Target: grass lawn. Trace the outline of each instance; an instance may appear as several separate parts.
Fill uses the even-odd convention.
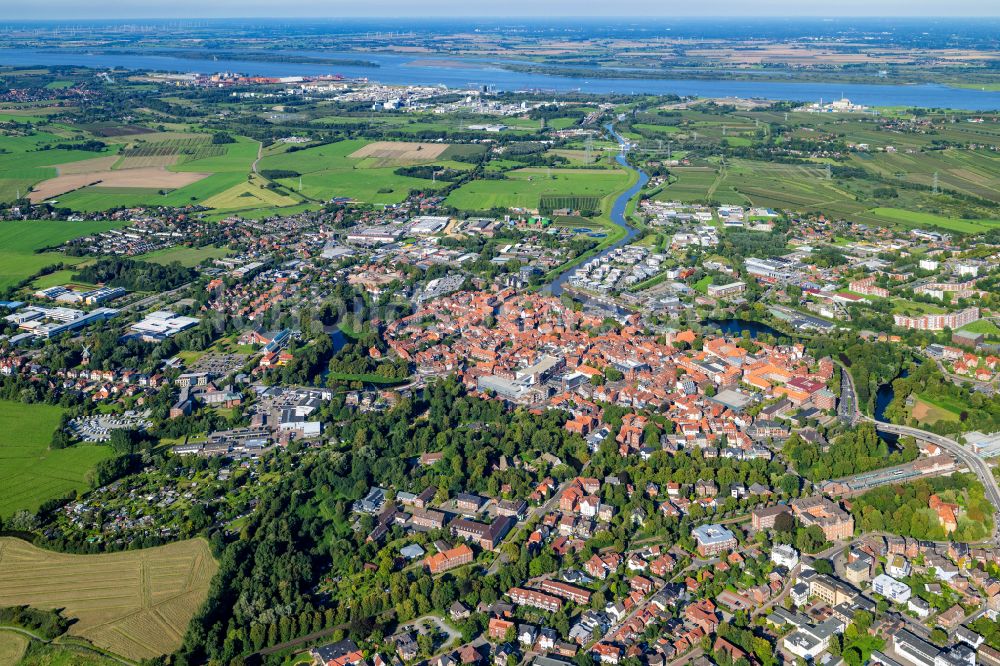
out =
[[[932,226],[951,231],[974,234],[986,231],[993,227],[1000,225],[1000,220],[969,220],[945,217],[932,214],[893,208],[876,208],[871,211],[875,216],[892,222],[901,223],[909,227]]]
[[[206,259],[214,259],[228,256],[231,252],[229,248],[210,246],[190,247],[180,246],[159,250],[137,257],[139,259],[161,264],[179,263],[183,266],[190,267],[196,266]]]
[[[0,290],[9,287],[39,271],[43,267],[62,262],[78,265],[88,259],[84,257],[71,257],[55,252],[35,253],[39,249],[55,246],[74,238],[118,227],[123,223],[96,222],[32,221],[8,221],[0,223]]]
[[[713,283],[713,276],[707,274],[697,281],[693,286],[693,288],[703,294],[707,294],[707,287]]]
[[[921,424],[932,425],[939,421],[958,421],[960,412],[955,412],[939,403],[941,401],[934,401],[922,396],[915,396],[915,401],[911,411],[911,416]]]
[[[986,319],[980,319],[963,327],[958,330],[975,333],[981,333],[988,339],[1000,339],[1000,327],[991,321]]]
[[[899,298],[893,298],[893,314],[917,315],[928,314],[942,314],[948,311],[944,308],[936,305]]]
[[[72,491],[83,490],[88,487],[87,475],[96,463],[111,456],[111,450],[105,446],[79,444],[63,450],[48,450],[52,434],[58,426],[63,409],[55,406],[40,404],[26,404],[10,401],[0,401],[0,455],[0,485],[4,490],[0,497],[0,515],[8,516],[20,509],[34,511],[44,502]]]
[[[91,288],[95,286],[87,283],[73,280],[73,276],[77,273],[77,269],[65,269],[42,276],[33,281],[31,285],[31,289],[43,289],[51,287],[71,284],[77,286]]]

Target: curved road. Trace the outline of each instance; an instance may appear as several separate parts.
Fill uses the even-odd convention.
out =
[[[873,423],[877,429],[887,433],[909,436],[935,444],[951,454],[977,476],[984,487],[986,498],[994,505],[994,525],[992,538],[1000,545],[1000,491],[997,481],[987,463],[954,439],[921,429],[879,421],[860,412],[859,406],[855,398],[856,394],[852,377],[849,371],[841,365],[842,370],[843,386],[841,402],[853,411],[852,423],[861,420]]]
[[[995,514],[1000,514],[1000,489],[989,465],[958,442],[948,437],[916,428],[883,422],[864,415],[859,415],[861,420],[874,423],[877,429],[886,432],[899,435],[906,435],[938,445],[966,465],[979,479],[985,489],[987,499],[994,505]],[[994,537],[997,536],[998,521],[1000,515],[995,515],[994,524]]]

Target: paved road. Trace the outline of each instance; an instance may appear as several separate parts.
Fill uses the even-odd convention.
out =
[[[915,428],[878,421],[862,414],[859,419],[874,423],[879,430],[900,435],[906,435],[936,444],[950,453],[967,466],[979,479],[986,491],[986,497],[993,505],[996,513],[1000,513],[1000,489],[989,465],[983,460],[971,452],[964,446],[951,438]],[[998,515],[994,521],[994,537],[997,533],[997,521],[1000,517]]]
[[[562,494],[573,481],[576,477],[575,476],[568,479],[557,487],[550,498],[543,503],[531,509],[523,522],[511,529],[511,531],[497,547],[497,556],[487,570],[487,575],[495,575],[501,564],[505,561],[501,552],[499,552],[504,544],[518,533],[520,528],[528,524],[538,516],[542,516],[554,510],[557,505]],[[584,476],[586,470],[589,465],[589,460],[581,469],[578,476]]]
[[[879,430],[898,435],[905,435],[936,444],[967,466],[979,479],[985,489],[986,498],[994,505],[994,526],[992,538],[1000,544],[1000,536],[998,532],[1000,517],[1000,488],[988,464],[954,439],[916,428],[879,421],[860,412],[856,403],[854,409],[855,413],[854,422],[863,421],[874,423]],[[851,396],[855,395],[852,376],[844,369],[842,376],[845,380],[844,384],[850,386]]]
[[[950,373],[939,359],[931,358],[943,375],[951,380],[956,385],[961,386],[969,384],[977,391],[990,395],[996,392],[997,388],[994,382],[986,382],[977,380],[974,378],[957,375]]]
[[[414,629],[419,630],[421,626],[431,624],[448,637],[442,647],[440,653],[447,652],[461,642],[461,634],[436,615],[426,615],[401,625],[398,630],[400,632]]]
[[[154,294],[146,297],[120,308],[121,312],[138,311],[143,311],[147,309],[155,303],[167,301],[177,294],[191,286],[195,282],[188,282],[170,291]]]

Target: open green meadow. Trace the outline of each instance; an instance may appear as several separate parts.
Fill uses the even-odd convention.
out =
[[[222,258],[232,253],[227,248],[208,245],[201,247],[191,247],[177,246],[152,252],[138,257],[139,259],[161,264],[169,264],[175,262],[187,267],[198,266],[203,260]]]
[[[972,220],[949,218],[938,215],[894,208],[874,208],[872,213],[879,218],[889,221],[903,224],[910,227],[932,226],[962,233],[979,233],[1000,225],[1000,220]]]
[[[68,240],[89,234],[118,227],[120,223],[99,222],[27,221],[0,221],[0,289],[7,288],[32,275],[44,267],[61,262],[77,265],[87,259],[83,257],[69,257],[57,252],[36,253],[37,250],[58,245]]]
[[[26,196],[29,187],[43,180],[55,177],[57,173],[55,165],[76,162],[114,154],[113,148],[99,152],[57,148],[53,146],[60,144],[70,144],[74,142],[64,137],[50,132],[39,132],[26,136],[12,136],[0,135],[0,201],[12,201],[19,195]]]
[[[88,474],[96,463],[111,456],[111,450],[105,446],[80,444],[65,449],[48,450],[52,435],[58,426],[63,409],[55,406],[40,404],[26,404],[10,401],[0,401],[0,485],[5,490],[0,496],[0,515],[9,516],[20,509],[35,510],[45,501],[59,497],[69,492],[87,489],[89,483]]]
[[[959,405],[957,412],[954,408],[956,406],[949,403],[943,403],[940,399],[936,400],[923,396],[913,396],[914,402],[910,410],[910,415],[919,423],[925,425],[932,425],[940,421],[950,421],[955,422],[959,421],[962,409]]]
[[[505,180],[477,180],[467,183],[450,194],[446,201],[449,205],[466,210],[486,210],[495,207],[537,209],[543,196],[570,198],[599,198],[602,203],[602,208],[606,213],[614,195],[628,187],[630,176],[625,170],[525,168],[507,172]]]
[[[156,188],[92,187],[83,188],[63,195],[58,196],[58,205],[82,212],[96,212],[122,206],[127,207],[145,205],[154,205],[158,199],[164,198]]]
[[[17,662],[18,666],[120,666],[121,662],[115,659],[103,656],[90,650],[55,644],[48,645],[35,645],[21,661]]]
[[[206,540],[198,539],[177,542],[161,547],[97,555],[71,555],[44,550],[18,539],[0,536],[0,606],[29,605],[42,609],[60,608],[65,616],[76,620],[67,632],[69,636],[82,638],[100,648],[132,660],[149,659],[173,652],[180,646],[188,624],[206,598],[211,580],[218,568]]]
[[[1000,327],[992,321],[987,319],[981,319],[964,326],[958,330],[974,333],[980,333],[984,335],[987,340],[1000,340]]]
[[[349,157],[372,142],[361,140],[347,140],[292,152],[285,152],[264,156],[259,165],[259,171],[281,170],[299,172],[302,178],[282,178],[277,181],[290,191],[298,193],[301,179],[301,195],[312,199],[325,200],[336,197],[348,197],[358,201],[376,204],[389,204],[402,202],[411,190],[431,190],[447,186],[446,182],[396,175],[394,166],[383,166],[386,162],[384,158],[355,158]],[[423,160],[407,160],[405,164],[432,164],[456,168],[469,168],[466,164],[447,161],[446,153],[436,157],[429,157]]]

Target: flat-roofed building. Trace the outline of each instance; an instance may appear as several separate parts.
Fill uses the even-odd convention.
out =
[[[911,595],[910,587],[904,583],[893,578],[885,574],[880,574],[872,580],[872,591],[895,603],[900,604],[906,603]]]
[[[831,606],[836,606],[840,604],[852,601],[858,594],[856,590],[848,585],[836,579],[826,575],[821,574],[813,577],[809,583],[811,595],[818,597]]]
[[[710,556],[736,548],[738,542],[733,532],[723,526],[715,524],[709,524],[700,526],[692,530],[692,535],[696,540],[698,553],[704,557]]]

